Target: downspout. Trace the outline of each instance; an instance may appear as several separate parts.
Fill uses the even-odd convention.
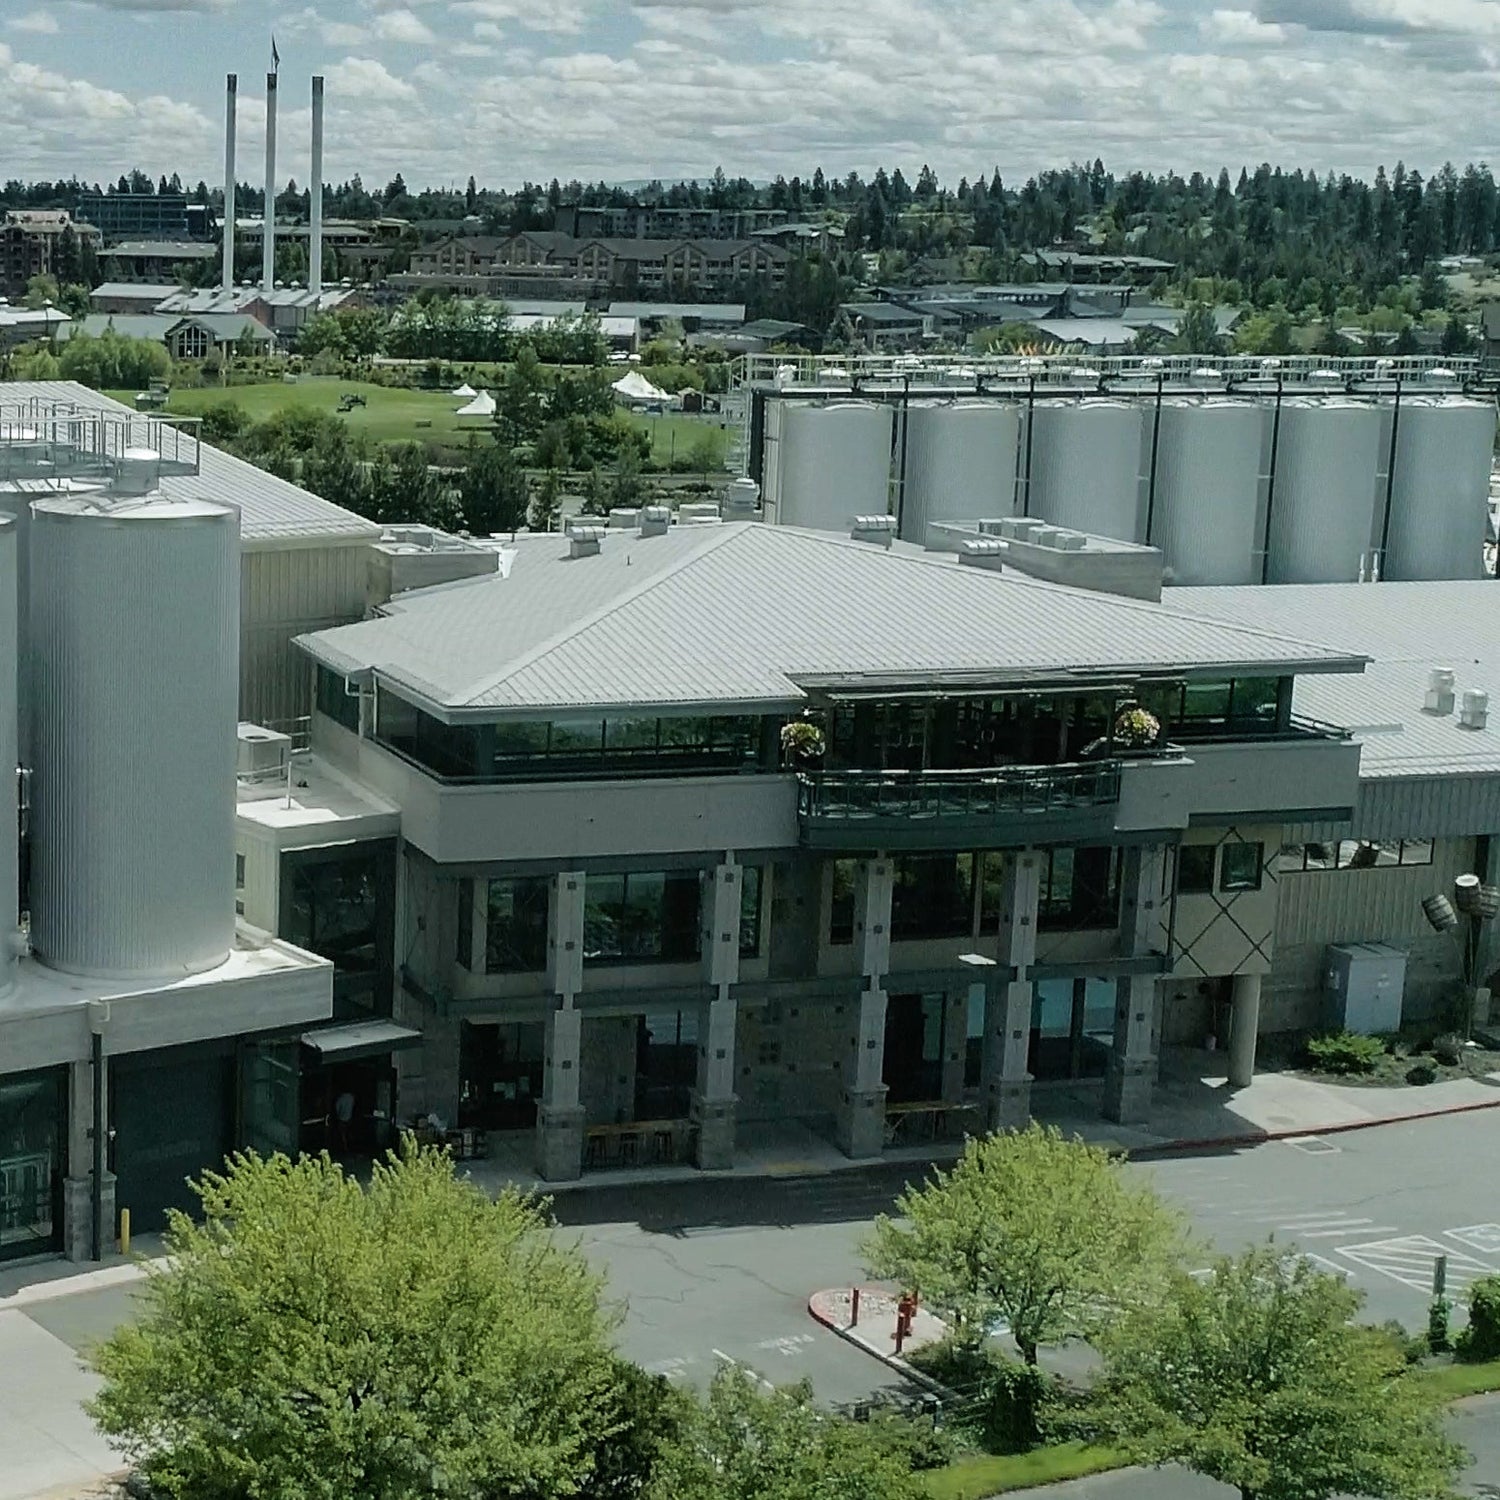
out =
[[[1270,547],[1278,466],[1279,442],[1284,391],[1284,376],[1278,373],[1270,454],[1265,527],[1262,556],[1261,585],[1269,583]]]
[[[1402,382],[1398,374],[1395,378],[1395,393],[1392,417],[1392,426],[1381,533],[1377,578],[1383,579],[1386,574],[1386,555],[1391,522],[1401,408]]]
[[[901,431],[898,471],[896,506],[897,536],[904,538],[903,525],[905,509],[908,447],[910,383],[910,374],[903,376],[904,383],[900,409]],[[925,546],[926,537],[920,539]]]
[[[1152,537],[1157,488],[1159,443],[1165,377],[1162,373],[1157,376],[1158,382],[1153,420],[1152,443],[1144,542],[1149,547],[1152,543]]]
[[[1031,511],[1035,400],[1036,392],[1036,377],[1034,373],[1030,377],[1027,408],[1027,432],[1025,449],[1024,490],[1024,498],[1021,513],[1022,517],[1030,517]]]

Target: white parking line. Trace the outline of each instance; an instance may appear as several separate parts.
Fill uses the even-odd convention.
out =
[[[1444,1231],[1446,1237],[1467,1245],[1483,1254],[1494,1256],[1500,1254],[1500,1224],[1489,1223],[1458,1227]]]
[[[1408,1235],[1351,1246],[1339,1246],[1337,1252],[1365,1270],[1378,1272],[1416,1291],[1426,1292],[1431,1290],[1435,1260],[1442,1255],[1448,1260],[1447,1284],[1450,1291],[1459,1290],[1480,1276],[1494,1274],[1494,1267],[1459,1252],[1454,1252],[1437,1240],[1421,1235]]]
[[[747,1364],[730,1356],[717,1348],[713,1348],[710,1352],[716,1358],[724,1363],[742,1370],[767,1391],[774,1392],[776,1388],[773,1383]]]
[[[1374,1225],[1370,1220],[1360,1220],[1336,1229],[1327,1229],[1312,1231],[1298,1231],[1299,1239],[1317,1239],[1341,1237],[1356,1233],[1383,1234],[1395,1234],[1400,1226],[1388,1225]]]

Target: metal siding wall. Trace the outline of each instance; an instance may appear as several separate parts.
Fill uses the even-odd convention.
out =
[[[242,558],[240,717],[255,723],[283,723],[311,714],[312,675],[306,658],[290,644],[296,635],[362,619],[365,612],[365,546],[294,548],[248,552]]]
[[[221,963],[232,944],[238,563],[237,513],[204,506],[199,514],[159,520],[149,505],[102,514],[69,513],[62,502],[38,503],[31,530],[36,753],[33,787],[32,934],[38,956],[54,967],[94,975],[167,975],[202,971]]]

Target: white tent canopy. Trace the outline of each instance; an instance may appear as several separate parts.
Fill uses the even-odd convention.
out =
[[[496,411],[496,403],[492,395],[487,392],[480,392],[470,401],[456,413],[457,417],[493,417]]]
[[[638,370],[631,370],[611,386],[618,397],[629,404],[666,402],[672,399],[667,392],[657,387]]]
[[[465,382],[450,393],[454,397],[468,399],[474,398],[478,393],[475,389]]]

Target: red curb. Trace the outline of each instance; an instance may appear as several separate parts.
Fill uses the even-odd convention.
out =
[[[1265,1143],[1314,1136],[1333,1135],[1390,1125],[1500,1109],[1500,1098],[1492,1101],[1481,1101],[1436,1109],[1339,1122],[1319,1127],[1300,1127],[1215,1137],[1187,1138],[1146,1146],[1128,1148],[1122,1153],[1129,1159],[1180,1152],[1210,1150],[1222,1147],[1252,1146]]]

